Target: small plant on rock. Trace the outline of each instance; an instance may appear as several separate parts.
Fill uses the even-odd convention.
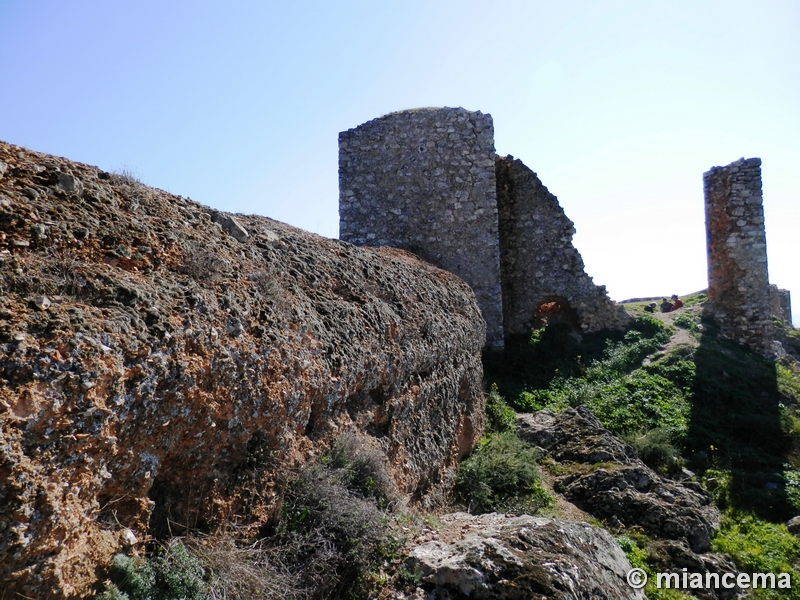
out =
[[[540,483],[540,472],[536,463],[539,458],[539,453],[511,432],[503,432],[489,435],[482,440],[469,458],[461,464],[455,489],[457,500],[463,503],[474,514],[505,510],[519,510],[532,513],[552,504],[552,499]]]
[[[133,558],[122,555],[116,555],[113,560],[110,574],[110,580],[106,585],[106,590],[96,598],[100,600],[205,600],[207,596],[207,588],[204,578],[204,570],[198,561],[179,540],[159,549],[152,558]]]
[[[490,391],[486,398],[486,406],[487,426],[490,431],[499,432],[508,431],[512,429],[516,421],[516,413],[505,401],[503,397],[499,394],[498,385],[493,383]]]

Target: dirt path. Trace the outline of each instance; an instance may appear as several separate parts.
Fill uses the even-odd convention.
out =
[[[699,345],[699,341],[694,333],[681,327],[674,326],[674,320],[682,315],[690,315],[696,317],[701,313],[702,308],[699,304],[688,308],[682,308],[670,313],[652,313],[653,316],[664,323],[675,327],[676,331],[668,343],[663,349],[665,353],[670,351],[676,347],[682,345],[694,346],[695,347]],[[628,312],[635,316],[641,316],[642,313],[636,313]]]

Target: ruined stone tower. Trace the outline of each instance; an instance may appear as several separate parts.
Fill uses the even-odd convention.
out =
[[[719,325],[721,335],[764,353],[772,352],[773,331],[770,288],[768,274],[761,178],[761,160],[757,158],[742,159],[724,167],[714,167],[704,174],[704,180],[709,284],[706,310]]]
[[[430,262],[461,277],[472,287],[487,326],[487,344],[495,348],[503,345],[499,244],[494,158],[493,123],[490,115],[463,109],[435,109],[431,108],[392,113],[339,134],[340,239],[359,245],[390,246],[408,250]]]
[[[496,170],[503,298],[504,327],[506,334],[525,333],[555,319],[568,322],[581,331],[589,332],[607,328],[622,328],[630,319],[622,308],[609,300],[604,286],[597,286],[585,271],[582,257],[571,242],[575,231],[574,223],[566,216],[557,199],[542,183],[533,171],[512,156],[496,158]]]
[[[629,319],[622,308],[611,302],[602,286],[595,286],[585,272],[582,259],[572,244],[573,226],[553,196],[530,169],[512,157],[500,158],[495,155],[492,116],[459,108],[429,108],[392,113],[339,134],[340,239],[359,245],[391,246],[409,250],[428,261],[462,277],[473,289],[487,325],[487,346],[501,348],[506,335],[524,333],[553,321],[566,321],[583,332],[622,327]]]

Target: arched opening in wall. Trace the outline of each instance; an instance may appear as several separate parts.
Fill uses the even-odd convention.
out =
[[[561,296],[549,295],[540,300],[534,313],[531,321],[533,330],[541,329],[549,325],[553,325],[559,323],[566,323],[576,330],[580,332],[580,320],[577,312],[569,303],[567,299]]]

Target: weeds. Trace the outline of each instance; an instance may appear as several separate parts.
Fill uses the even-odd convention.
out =
[[[332,469],[324,465],[316,464],[305,468],[287,490],[280,522],[275,540],[281,548],[280,555],[282,562],[291,566],[314,591],[313,598],[336,598],[358,596],[371,573],[379,569],[387,557],[397,552],[400,542],[390,532],[387,518],[374,503],[349,489],[349,475],[342,469]]]
[[[500,396],[497,384],[492,384],[491,390],[486,398],[486,405],[487,427],[489,432],[502,432],[511,430],[516,422],[516,414],[512,408],[507,404],[502,396]]]
[[[195,244],[189,244],[184,250],[182,263],[178,267],[179,272],[190,276],[197,279],[215,280],[225,274],[228,265],[226,261],[199,245]]]
[[[256,291],[262,296],[269,300],[276,300],[283,294],[280,286],[274,273],[268,270],[260,270],[249,275],[248,279],[253,285]]]
[[[113,171],[110,175],[110,181],[115,184],[120,184],[132,186],[144,185],[138,174],[130,168],[126,166],[120,168]]]
[[[800,575],[793,568],[800,556],[800,541],[786,529],[784,525],[769,523],[751,515],[734,513],[724,518],[719,532],[713,542],[713,549],[730,555],[742,571],[753,573],[774,573],[776,577],[780,573],[792,573],[792,588],[788,590],[771,590],[767,589],[753,590],[753,598],[776,599],[800,599]]]
[[[381,450],[371,445],[368,438],[352,433],[345,433],[337,441],[325,459],[329,468],[343,471],[346,475],[346,485],[366,498],[372,498],[381,506],[385,508],[397,501],[398,493],[394,481],[390,475],[387,459]]]
[[[539,453],[511,432],[489,434],[482,440],[469,458],[461,464],[455,489],[456,499],[464,504],[472,514],[478,514],[495,511],[516,510],[533,513],[552,504],[552,499],[540,483],[540,474],[537,464]]]
[[[38,294],[80,297],[87,293],[87,282],[80,272],[85,265],[67,251],[50,249],[44,256],[27,256],[18,258],[17,269],[8,269],[0,281],[4,290],[24,295],[33,295]]]

